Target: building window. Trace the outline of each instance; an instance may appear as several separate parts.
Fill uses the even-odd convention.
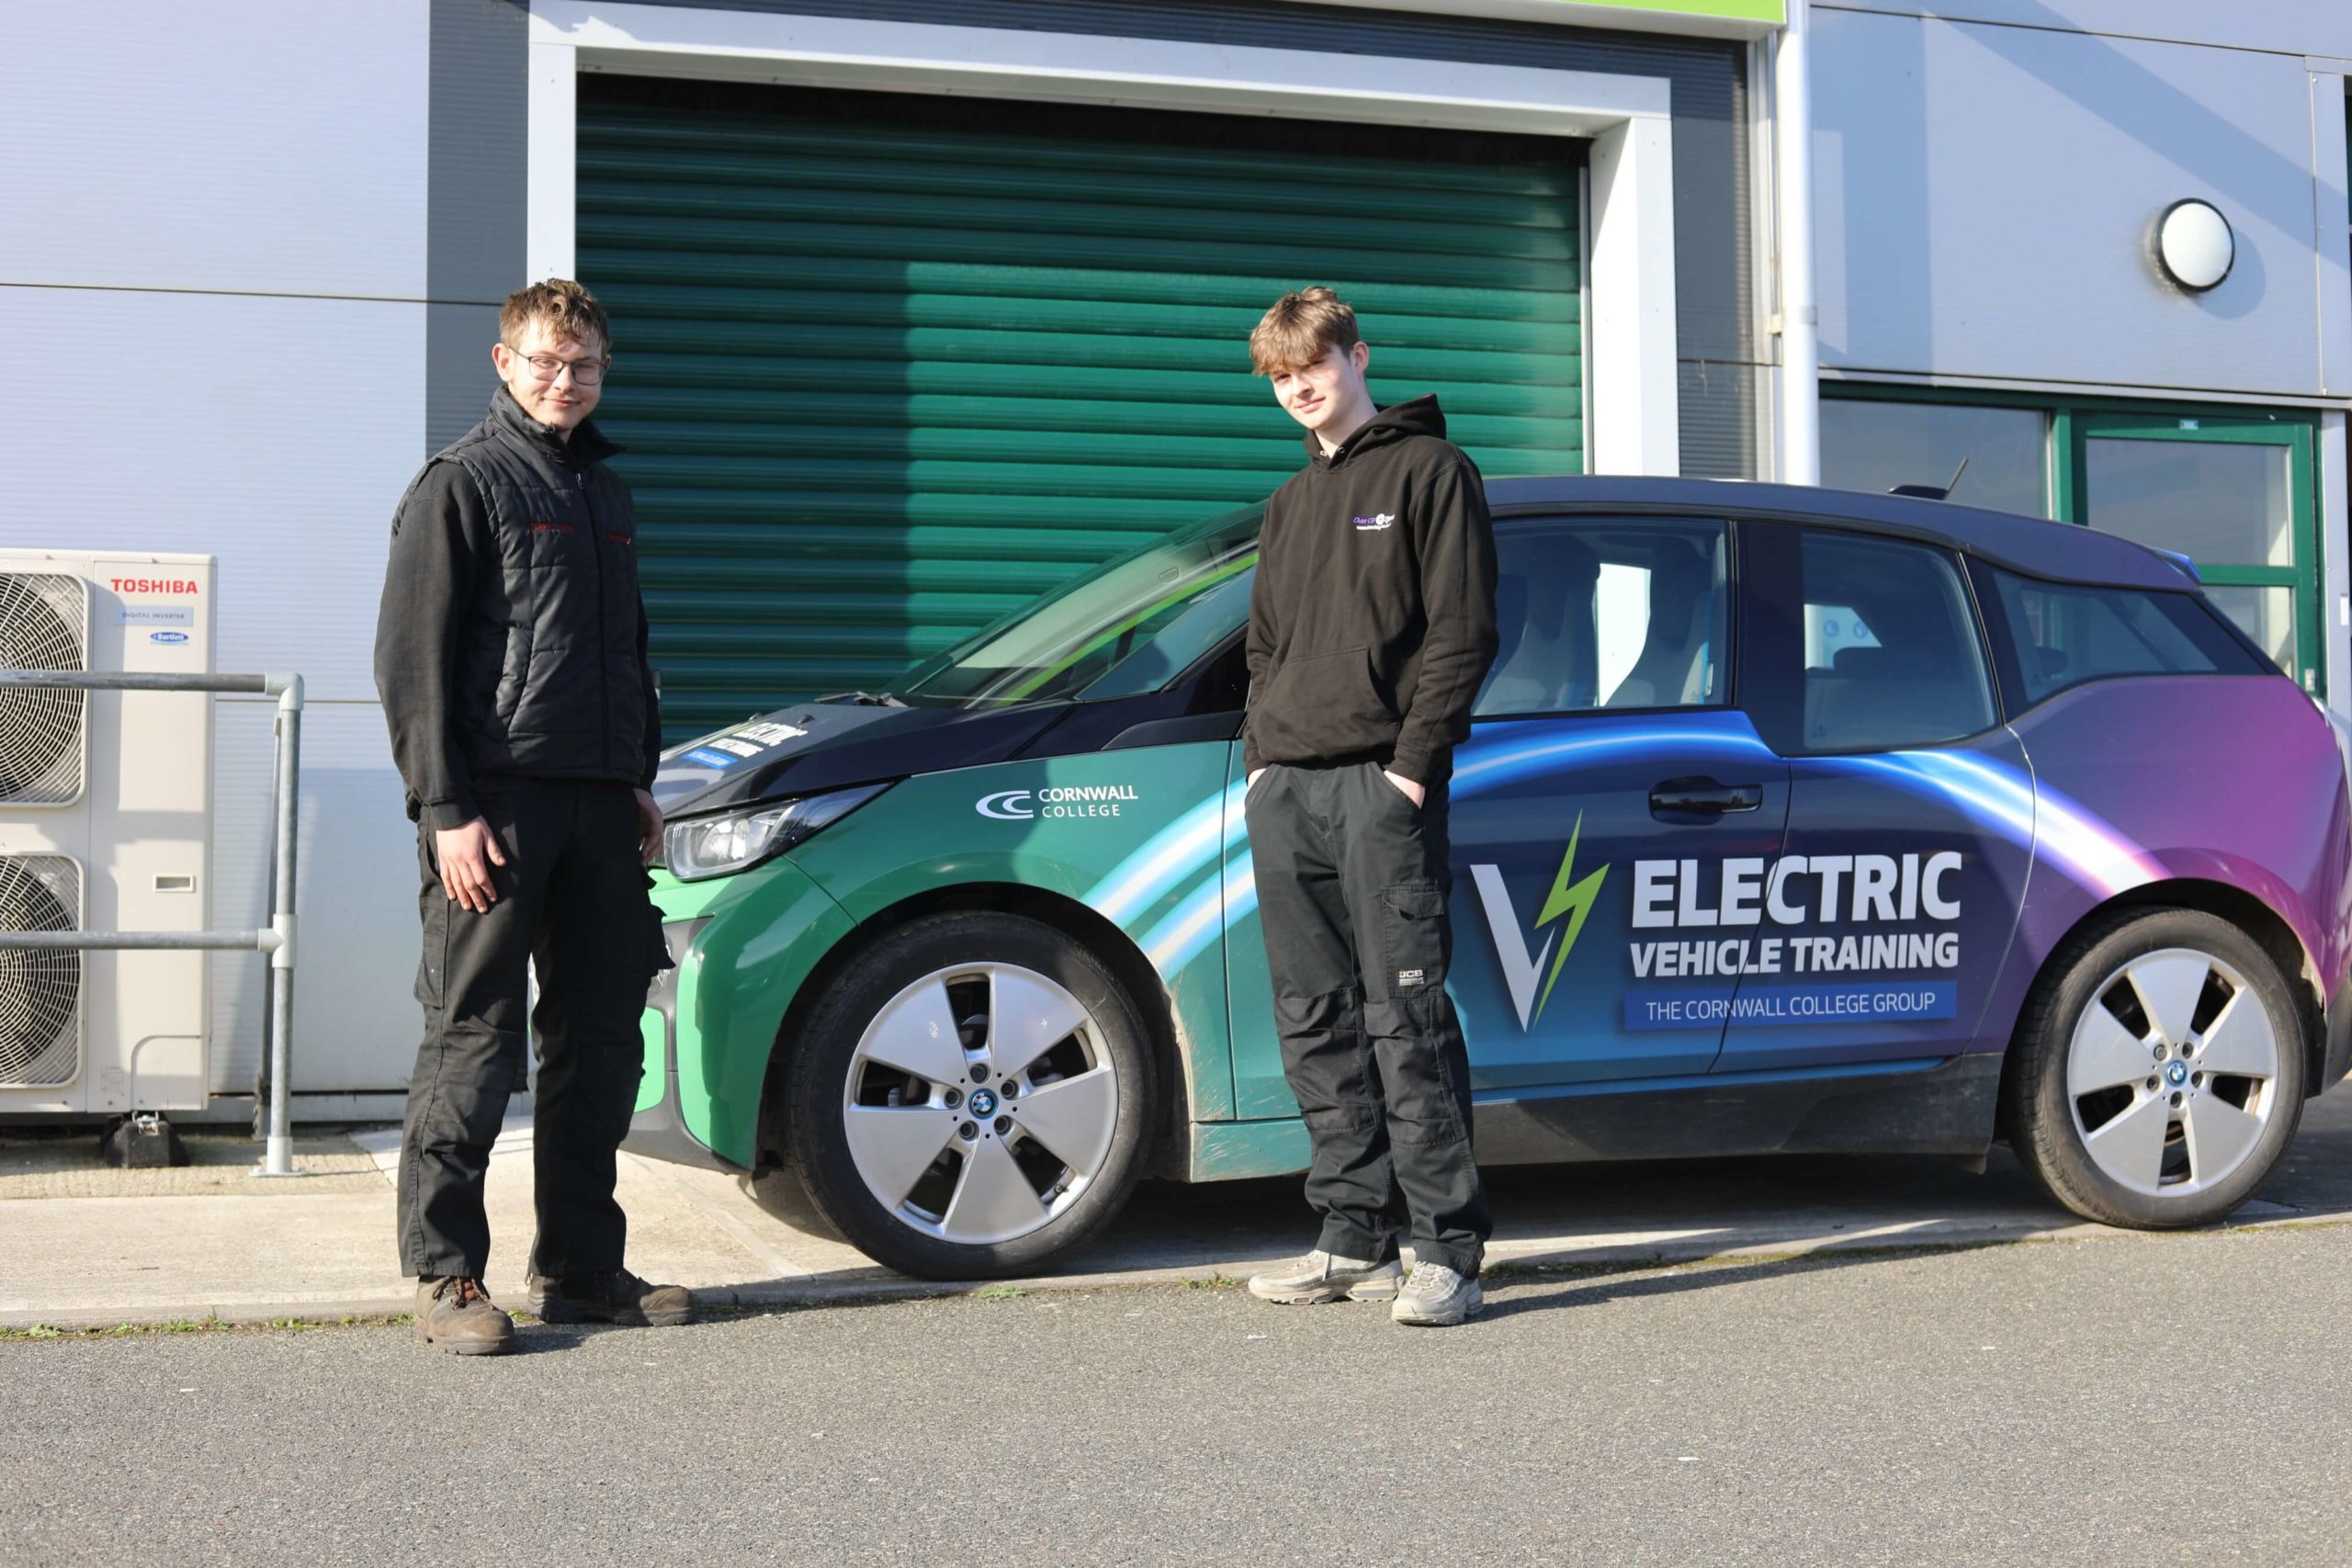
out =
[[[1903,484],[1945,486],[1964,459],[1967,465],[1950,498],[1958,502],[2034,515],[2050,515],[2047,472],[2048,415],[2041,410],[1948,402],[1905,401],[1826,398],[1821,408],[1822,476],[1826,487],[1881,493]]]
[[[2239,625],[2281,669],[2317,692],[2319,654],[2317,540],[2312,525],[2312,428],[2307,422],[2254,415],[2189,417],[2085,412],[2072,419],[2076,494],[2072,518],[2188,558],[2196,564],[2212,604]]]
[[[1821,420],[1825,484],[1881,492],[1899,484],[1943,485],[1963,456],[1970,463],[1951,500],[2098,527],[2193,560],[2211,601],[2308,691],[2322,692],[2321,551],[2315,524],[2314,425],[2309,415],[2243,408],[2171,407],[2116,400],[2041,400],[1845,384],[1826,387]]]

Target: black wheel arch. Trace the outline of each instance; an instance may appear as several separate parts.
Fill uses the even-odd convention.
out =
[[[1085,946],[1125,987],[1148,1030],[1160,1103],[1144,1168],[1145,1175],[1179,1174],[1189,1106],[1188,1084],[1166,987],[1142,951],[1114,923],[1075,898],[1020,883],[968,882],[929,888],[886,907],[862,920],[824,955],[796,991],[777,1031],[763,1087],[754,1156],[761,1168],[790,1164],[786,1099],[793,1052],[808,1016],[842,971],[876,942],[912,919],[943,913],[997,912],[1024,916],[1066,932]]]

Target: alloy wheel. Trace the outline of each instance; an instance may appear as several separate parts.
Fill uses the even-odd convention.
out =
[[[1098,1021],[1070,991],[1041,973],[1009,964],[983,963],[936,971],[905,987],[880,1010],[859,1038],[844,1084],[843,1122],[851,1160],[871,1194],[896,1221],[933,1236],[967,1246],[1001,1243],[1032,1233],[1068,1210],[1101,1174],[1111,1154],[1122,1089]]]
[[[2100,1171],[2134,1192],[2165,1199],[2209,1190],[2242,1168],[2278,1108],[2279,1032],[2259,992],[2232,965],[2205,951],[2174,946],[2133,957],[2101,981],[2075,1023],[2066,1062],[2068,1100],[2084,1147]]]

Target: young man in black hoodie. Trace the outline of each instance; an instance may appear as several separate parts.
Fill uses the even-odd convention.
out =
[[[1389,1299],[1400,1324],[1457,1325],[1481,1306],[1478,1269],[1491,1224],[1472,1152],[1467,1053],[1445,986],[1450,953],[1447,792],[1453,748],[1467,737],[1472,705],[1497,649],[1492,527],[1476,466],[1450,442],[1433,396],[1376,409],[1364,384],[1369,355],[1351,310],[1329,288],[1284,295],[1251,333],[1253,366],[1307,433],[1308,466],[1273,494],[1265,517],[1247,638],[1251,690],[1244,732],[1247,820],[1286,1077],[1305,1115],[1313,1152],[1306,1195],[1324,1218],[1316,1250],[1251,1280],[1253,1295],[1280,1303]],[[1401,1283],[1397,1237],[1408,1224],[1417,1267]]]

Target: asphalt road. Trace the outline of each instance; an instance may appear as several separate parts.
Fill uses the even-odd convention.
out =
[[[415,1562],[745,1563],[1588,1562],[1619,1564],[2331,1562],[2352,1558],[2352,1439],[2341,1325],[2352,1316],[2352,1225],[1538,1276],[1497,1284],[1487,1316],[1462,1331],[1401,1330],[1373,1306],[1270,1309],[1228,1288],[1107,1290],[836,1306],[662,1330],[525,1328],[527,1354],[469,1361],[425,1350],[402,1328],[261,1331],[0,1345],[0,1563]]]

